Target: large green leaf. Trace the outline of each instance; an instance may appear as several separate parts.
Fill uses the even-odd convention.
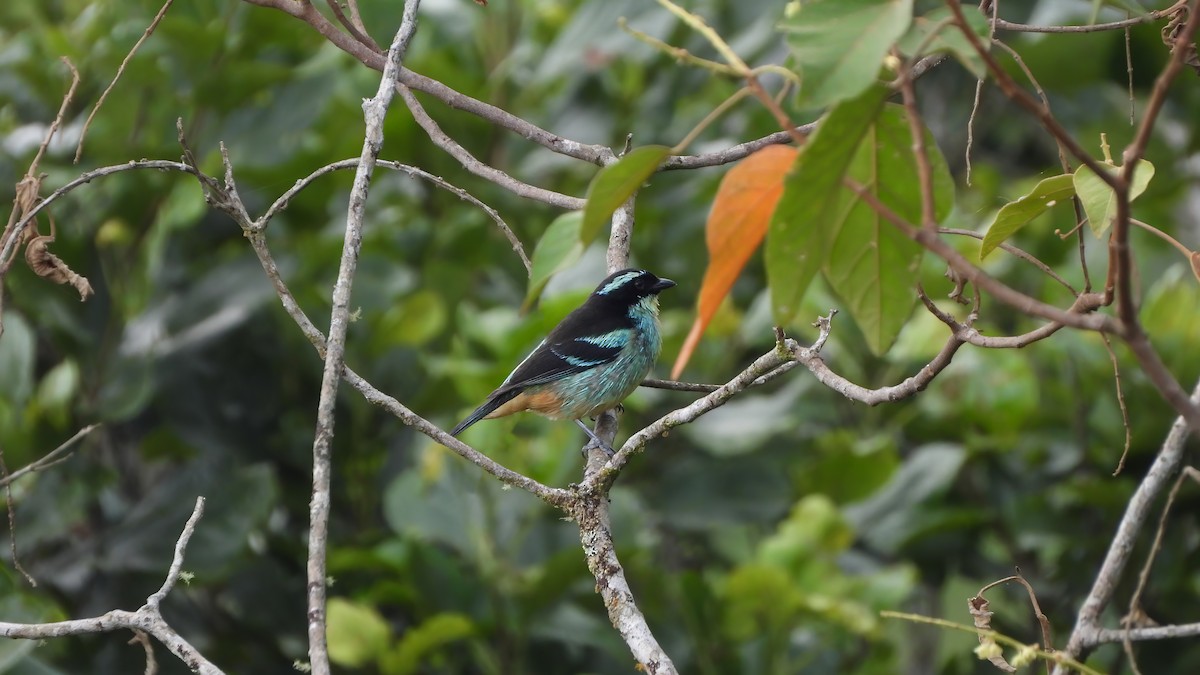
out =
[[[845,303],[874,353],[881,354],[887,351],[908,319],[916,300],[914,290],[923,249],[849,189],[842,188],[840,202],[828,224],[830,246],[822,269],[830,285]],[[898,105],[887,105],[867,132],[850,166],[848,174],[880,202],[911,223],[919,223],[921,215],[921,192],[909,125],[903,108]],[[954,185],[945,161],[930,133],[925,130],[925,142],[932,171],[935,217],[940,221],[945,218],[953,204]]]
[[[1071,174],[1061,174],[1044,179],[1037,184],[1032,191],[1014,201],[1004,205],[997,213],[995,218],[988,228],[982,243],[979,256],[981,260],[1032,220],[1053,206],[1071,198],[1075,193],[1074,180]]]
[[[820,269],[827,250],[827,225],[832,216],[832,208],[838,203],[841,183],[862,138],[878,113],[890,90],[878,84],[856,98],[837,105],[826,114],[801,150],[794,166],[785,180],[784,193],[776,207],[766,238],[765,259],[774,316],[777,323],[784,324],[791,319],[812,279]]]
[[[1098,175],[1086,166],[1080,166],[1073,174],[1074,186],[1086,213],[1093,233],[1099,238],[1112,225],[1116,217],[1116,193]],[[1139,160],[1129,191],[1129,198],[1131,202],[1144,192],[1155,172],[1154,166],[1146,160]],[[1121,167],[1111,167],[1110,173],[1114,173]]]
[[[788,33],[788,42],[802,76],[799,105],[805,108],[819,108],[858,96],[874,82],[885,57],[898,38],[904,34],[912,20],[912,0],[805,0],[796,5],[800,8],[782,21],[781,28]]]
[[[562,214],[553,221],[539,240],[533,252],[529,286],[524,303],[526,309],[535,302],[548,281],[556,273],[575,263],[582,255],[586,247],[581,235],[583,212],[573,211]]]
[[[631,151],[615,163],[601,169],[592,180],[588,190],[581,228],[581,240],[585,246],[593,240],[617,208],[640,188],[647,178],[654,173],[658,166],[671,152],[670,148],[663,146],[644,146]]]

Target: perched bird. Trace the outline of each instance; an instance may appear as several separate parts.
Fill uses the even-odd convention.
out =
[[[650,370],[662,349],[658,317],[658,294],[676,283],[640,269],[623,269],[605,278],[584,303],[565,317],[484,402],[450,432],[454,436],[480,420],[500,417],[523,411],[531,411],[553,419],[572,419],[597,443],[611,454],[612,450],[594,434],[581,418],[595,416],[616,406],[636,388]]]

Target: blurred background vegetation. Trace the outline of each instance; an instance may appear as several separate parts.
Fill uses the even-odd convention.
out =
[[[975,637],[880,619],[879,609],[901,609],[969,623],[965,599],[1018,566],[1033,585],[1059,639],[1065,639],[1124,506],[1175,417],[1119,347],[1133,442],[1124,473],[1113,477],[1124,439],[1109,357],[1098,337],[1066,330],[1023,351],[961,350],[952,366],[916,399],[869,409],[838,397],[800,369],[657,442],[635,459],[611,495],[617,548],[648,621],[683,673],[994,673],[971,653]],[[304,567],[310,456],[321,364],[281,307],[238,227],[206,207],[193,178],[143,170],[96,181],[52,207],[59,235],[53,250],[92,282],[97,295],[86,303],[17,264],[8,277],[0,358],[0,447],[10,470],[33,461],[88,423],[102,423],[68,462],[13,485],[19,557],[41,584],[30,589],[7,561],[0,570],[0,618],[40,622],[139,606],[160,583],[195,495],[209,499],[184,567],[196,575],[164,603],[167,620],[227,673],[289,673],[305,658]],[[533,497],[501,485],[343,387],[338,410],[331,554],[330,650],[343,673],[631,673],[633,660],[608,621],[580,552],[576,528]],[[70,164],[83,119],[159,6],[157,0],[16,0],[0,4],[0,185],[12,186],[24,172],[70,81],[58,57],[69,56],[84,78],[63,133],[42,165],[52,189],[88,168],[142,158],[178,158],[177,117],[209,174],[219,173],[218,141],[229,146],[242,196],[255,215],[304,174],[361,151],[361,99],[374,93],[379,77],[284,14],[228,0],[177,2],[129,67],[90,129],[81,165]],[[526,273],[488,217],[466,203],[400,174],[378,171],[372,192],[346,361],[377,386],[446,428],[475,405],[604,272],[601,245],[552,281],[539,308],[521,316]],[[617,29],[617,19],[706,56],[709,48],[655,4],[636,0],[494,0],[486,9],[466,0],[425,0],[406,66],[572,139],[609,145],[677,142],[736,85],[656,53]],[[979,228],[999,207],[1058,170],[1053,142],[989,88],[976,121],[972,184],[965,185],[963,155],[974,80],[951,61],[918,82],[925,115],[960,184],[953,226]],[[639,197],[633,261],[680,283],[663,297],[664,374],[687,330],[704,266],[703,222],[723,168],[657,174]],[[1122,33],[1005,36],[1046,86],[1057,116],[1093,148],[1104,131],[1115,149],[1131,138]],[[307,188],[270,227],[270,245],[293,292],[319,326],[326,323],[352,172],[340,172]],[[1183,72],[1147,154],[1159,171],[1134,213],[1194,246],[1200,243],[1199,78]],[[1134,232],[1147,330],[1185,387],[1200,375],[1200,294],[1182,259],[1155,238]],[[686,379],[721,383],[773,344],[760,260],[753,260],[691,362]],[[474,426],[464,439],[516,470],[560,487],[581,477],[581,433],[571,424],[512,418]],[[425,98],[439,124],[478,157],[538,185],[581,196],[595,170]],[[473,177],[429,142],[398,101],[388,119],[383,157],[413,164],[463,187],[500,211],[530,250],[556,213]],[[1193,622],[1200,579],[1196,490],[1183,490],[1144,602],[1160,623]],[[0,673],[140,673],[143,651],[118,634],[46,642],[0,641]],[[884,358],[872,358],[852,322],[839,319],[824,354],[835,370],[869,387],[895,383],[920,367],[945,342],[944,326],[919,314]],[[711,0],[692,3],[750,63],[785,62],[780,2]],[[1072,227],[1069,209],[1060,209],[1014,241],[1079,283],[1076,247],[1049,234]],[[703,135],[692,151],[716,150],[776,130],[768,113],[745,102]],[[1200,647],[1194,639],[1138,646],[1143,673],[1200,673]],[[1143,100],[1167,55],[1155,24],[1132,30],[1135,98]],[[1001,10],[1009,21],[1087,22],[1091,1],[1007,1]],[[1030,643],[1040,639],[1023,591],[992,590],[995,627]],[[1013,285],[1065,306],[1069,296],[1020,260],[993,254],[986,267]],[[628,401],[622,436],[695,395],[642,389]],[[359,0],[375,39],[386,46],[400,19],[401,3]],[[1036,324],[1007,308],[985,301],[981,328],[992,335],[1021,332]],[[814,287],[793,333],[812,337],[807,322],[838,302],[828,288]],[[940,267],[927,259],[924,286],[939,298],[951,289]],[[1090,661],[1105,672],[1126,669],[1118,647],[1103,648]],[[1129,573],[1104,623],[1116,627],[1134,580]],[[1103,246],[1090,245],[1093,278],[1104,277]],[[159,646],[161,673],[186,672]]]

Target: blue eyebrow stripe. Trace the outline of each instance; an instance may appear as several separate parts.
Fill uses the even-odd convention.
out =
[[[630,330],[626,328],[623,328],[599,335],[578,337],[574,339],[575,341],[606,348],[623,348],[628,342]]]
[[[631,271],[617,277],[611,281],[595,293],[599,295],[605,295],[642,275],[643,271]]]

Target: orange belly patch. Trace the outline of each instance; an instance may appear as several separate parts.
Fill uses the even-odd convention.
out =
[[[537,392],[523,392],[500,406],[494,411],[486,416],[485,419],[492,419],[509,415],[519,412],[530,411],[550,417],[556,417],[561,408],[561,398],[552,392],[548,391],[541,391]]]

